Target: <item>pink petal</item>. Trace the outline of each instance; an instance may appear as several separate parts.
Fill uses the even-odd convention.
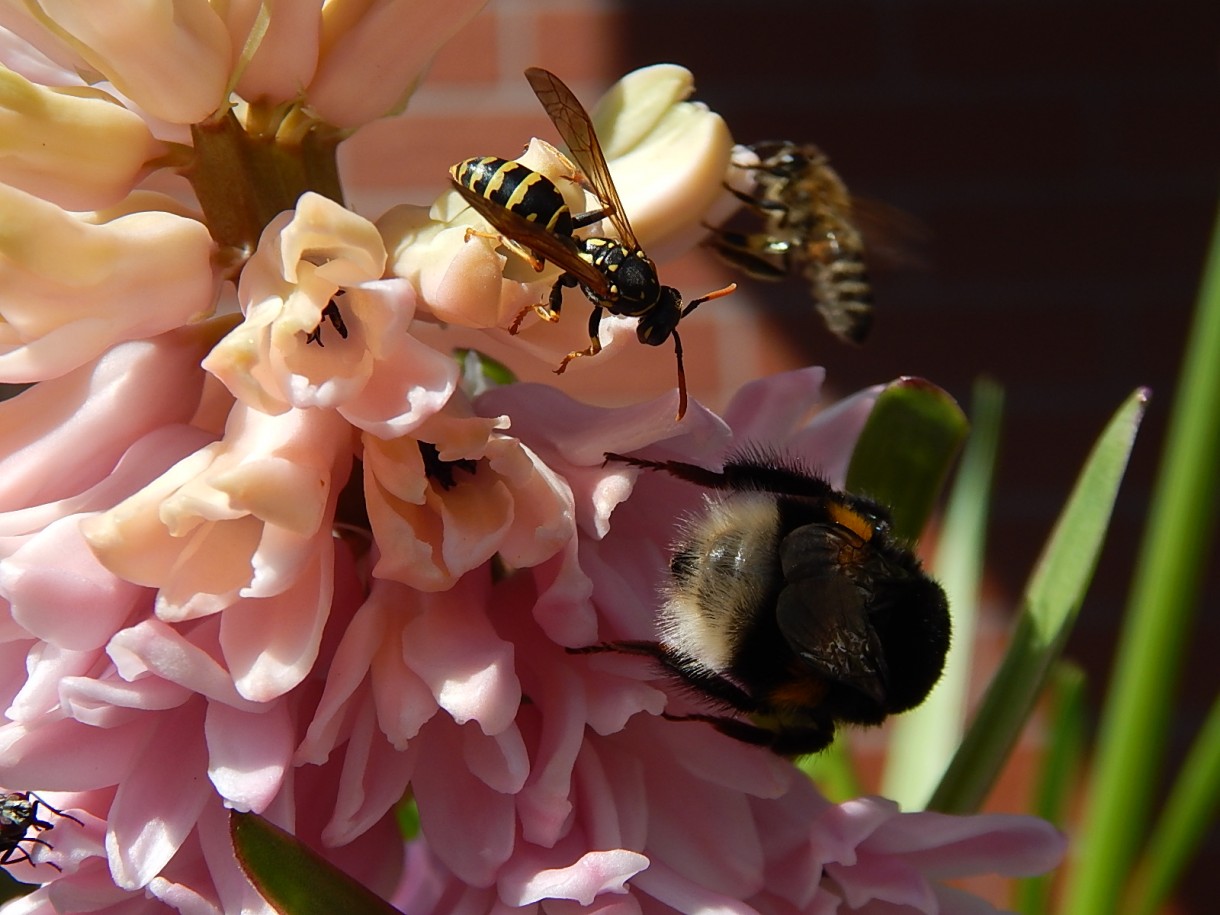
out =
[[[276,702],[259,714],[232,708],[221,703],[208,703],[205,730],[209,758],[208,775],[223,799],[236,810],[262,812],[279,791],[291,762],[295,739],[294,724],[286,702]]]
[[[402,752],[393,748],[376,727],[372,709],[366,705],[360,709],[346,745],[336,801],[331,818],[322,832],[322,841],[329,846],[346,845],[365,833],[387,813],[404,795],[414,772],[417,756],[413,746]]]
[[[183,636],[180,631],[154,618],[119,632],[106,648],[121,676],[128,680],[134,680],[145,672],[151,672],[209,698],[240,709],[257,710],[259,705],[239,695],[228,672],[206,651]]]
[[[993,873],[1013,877],[1044,873],[1058,864],[1066,850],[1066,838],[1051,824],[1035,817],[1001,814],[984,814],[958,817],[932,812],[903,814],[889,821],[866,841],[867,849],[877,853],[901,855],[932,877],[954,877],[984,873]]]
[[[478,588],[467,578],[449,592],[421,597],[427,609],[403,630],[403,657],[407,663],[431,688],[438,704],[458,722],[477,721],[485,734],[502,732],[512,723],[520,703],[521,689],[514,671],[512,645],[499,638],[488,620]]]
[[[32,729],[16,724],[0,725],[0,765],[9,784],[39,785],[49,790],[84,791],[118,784],[127,778],[134,763],[145,749],[153,721],[142,719],[111,728],[94,728],[69,719],[47,721]]]
[[[334,554],[330,532],[323,531],[313,539],[312,560],[287,591],[262,600],[241,600],[224,612],[221,627],[221,644],[236,686],[242,696],[256,702],[265,702],[283,695],[301,682],[309,673],[317,656],[324,626],[329,615],[333,586]]]
[[[418,767],[413,782],[423,831],[437,857],[462,881],[477,887],[489,887],[513,852],[516,827],[513,796],[493,790],[472,774],[463,759],[460,728],[442,716],[428,723],[417,739],[427,743],[418,750],[428,764]]]
[[[516,855],[498,882],[499,896],[506,905],[516,907],[551,899],[571,899],[587,906],[601,893],[622,894],[627,893],[626,882],[649,866],[649,859],[641,854],[623,849],[587,852],[574,862],[565,866],[544,867],[544,863],[555,856],[544,852],[540,854],[532,850]]]
[[[0,503],[8,509],[60,499],[85,489],[104,478],[134,441],[163,426],[188,422],[196,409],[205,375],[198,367],[210,336],[191,326],[147,340],[123,343],[106,351],[94,362],[30,388],[0,405]]]
[[[186,706],[175,715],[161,717],[148,745],[140,747],[140,753],[131,769],[120,783],[108,816],[107,850],[116,885],[131,890],[142,888],[160,872],[192,830],[211,792],[210,783],[198,776],[206,764],[204,744],[201,736],[204,723],[202,701],[197,701],[191,714]],[[163,752],[172,747],[174,764],[167,766]]]
[[[81,535],[78,516],[69,516],[53,522],[0,563],[0,592],[12,602],[13,615],[31,634],[63,648],[81,650],[100,648],[120,627],[149,592],[117,577],[99,563]],[[89,614],[79,613],[80,607],[89,607]]]

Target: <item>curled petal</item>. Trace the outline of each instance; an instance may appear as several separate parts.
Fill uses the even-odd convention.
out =
[[[477,721],[484,734],[495,735],[511,725],[521,700],[521,688],[513,669],[513,647],[496,635],[480,605],[473,588],[463,581],[450,591],[424,598],[430,606],[403,630],[403,657],[411,667],[431,688],[438,704],[458,722]]]
[[[144,752],[119,786],[109,812],[106,845],[115,884],[132,891],[146,885],[169,861],[194,827],[209,795],[209,783],[197,776],[204,766],[202,703],[197,702],[172,716],[160,716],[153,738],[155,746],[174,747],[174,764],[168,766],[160,753]]]
[[[0,69],[0,181],[71,210],[95,210],[115,203],[130,191],[148,162],[165,151],[139,116],[99,90],[48,88],[34,84],[10,70]],[[80,150],[89,149],[91,154],[83,157]]]
[[[323,8],[323,54],[317,74],[306,90],[307,102],[323,121],[339,127],[354,127],[402,110],[423,70],[436,51],[483,7],[487,0],[455,0],[446,4],[419,3],[408,0],[388,0],[376,4],[328,3]],[[412,37],[407,43],[399,40],[404,34]]]
[[[265,597],[284,592],[294,583],[305,563],[316,556],[315,535],[322,531],[334,501],[334,478],[346,479],[350,457],[350,433],[340,417],[323,411],[292,411],[276,417],[237,408],[231,416],[225,439],[187,457],[135,495],[83,524],[84,535],[105,566],[127,580],[158,588],[157,612],[163,619],[182,620],[222,610],[240,596]]]
[[[587,907],[602,893],[623,894],[627,892],[626,882],[649,867],[649,859],[641,854],[624,849],[605,851],[588,851],[572,864],[560,867],[540,868],[538,858],[550,855],[518,855],[499,882],[500,899],[507,905],[517,907],[552,899],[572,899]]]
[[[691,72],[670,63],[641,68],[622,78],[598,104],[592,115],[619,193],[636,235],[652,257],[663,259],[690,246],[703,232],[701,224],[705,213],[726,194],[722,183],[731,158],[733,140],[723,119],[702,104],[684,101],[694,90]]]
[[[209,311],[215,297],[211,237],[201,223],[165,212],[136,212],[96,226],[22,191],[0,185],[0,208],[6,215],[0,226],[0,285],[5,291],[0,310],[0,379],[11,381],[42,380],[66,373],[121,341],[154,336],[197,319]]]
[[[222,105],[232,61],[231,40],[223,22],[207,0],[176,0],[172,3],[147,0],[80,4],[69,0],[41,0],[42,11],[65,42],[142,109],[168,123],[192,124],[203,120]]]
[[[220,795],[233,809],[258,812],[263,811],[279,791],[292,757],[294,738],[293,724],[286,703],[278,702],[255,713],[240,710],[218,703],[208,703],[205,730],[209,757],[208,774]]]
[[[147,592],[118,578],[102,567],[83,540],[77,516],[68,516],[54,522],[0,563],[0,593],[10,601],[14,619],[34,635],[58,647],[79,650],[100,648],[123,624]],[[80,612],[82,607],[89,607],[87,615]]]
[[[262,2],[231,3],[224,12],[234,47],[239,48],[246,44],[252,27],[263,24],[257,20],[260,15],[266,15],[266,27],[252,55],[241,70],[236,87],[237,94],[247,101],[273,105],[296,100],[314,75],[318,60],[322,16],[318,5],[301,3],[296,0],[262,0]]]
[[[197,365],[214,335],[198,325],[175,330],[148,340],[125,343],[106,351],[99,359],[58,378],[47,380],[0,404],[0,505],[6,510],[57,500],[80,491],[106,477],[132,443],[153,430],[189,421],[198,407],[204,375]]]
[[[440,196],[426,215],[421,208],[397,207],[387,213],[377,222],[389,248],[392,273],[410,281],[418,291],[422,304],[440,321],[463,327],[508,327],[522,310],[543,300],[559,273],[553,268],[539,274],[517,255],[501,253],[496,230],[467,204],[457,191],[450,189]],[[573,179],[578,169],[549,143],[534,139],[516,162],[552,180],[573,213],[597,208]],[[482,234],[468,234],[472,228]]]

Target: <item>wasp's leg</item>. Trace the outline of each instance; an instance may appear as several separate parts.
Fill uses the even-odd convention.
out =
[[[525,317],[532,312],[548,323],[554,323],[559,320],[561,311],[563,288],[574,286],[579,282],[573,275],[565,273],[558,278],[553,285],[548,296],[548,301],[544,303],[536,303],[526,307],[517,314],[509,328],[509,332],[512,336],[517,334]]]
[[[466,227],[464,241],[468,242],[475,237],[487,239],[495,242],[526,262],[537,272],[541,272],[545,267],[546,262],[526,246],[499,233],[479,230],[473,227]]]
[[[579,357],[586,356],[593,356],[599,353],[601,349],[601,344],[599,336],[599,329],[604,309],[599,305],[595,305],[589,320],[588,329],[590,340],[590,346],[583,350],[570,352],[561,362],[558,367],[554,370],[555,374],[562,374],[570,362]]]

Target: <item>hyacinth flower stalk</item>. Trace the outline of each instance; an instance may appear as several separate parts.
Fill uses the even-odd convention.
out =
[[[0,161],[0,381],[27,387],[0,405],[0,683],[0,788],[33,793],[54,813],[7,869],[35,890],[5,903],[3,913],[272,913],[234,854],[228,811],[259,814],[382,898],[411,913],[490,911],[983,912],[991,905],[942,881],[978,873],[1042,874],[1063,855],[1060,833],[1034,817],[906,812],[877,796],[830,803],[790,761],[701,724],[662,717],[688,701],[640,658],[570,652],[609,638],[651,638],[675,520],[702,504],[696,487],[604,460],[607,452],[713,464],[749,443],[787,452],[842,487],[853,445],[880,393],[873,388],[818,411],[824,373],[813,367],[747,384],[719,416],[694,399],[680,423],[671,386],[628,403],[581,402],[568,395],[551,370],[584,330],[581,320],[507,330],[555,282],[508,252],[454,192],[371,217],[345,208],[335,149],[365,124],[401,113],[433,52],[483,4],[169,2],[119,5],[0,3],[0,107],[7,153]],[[691,74],[663,65],[626,76],[599,115],[612,170],[642,245],[673,252],[695,242],[723,194],[733,141],[722,119],[691,101]],[[603,352],[578,371],[625,373],[659,354],[635,341],[634,317],[602,321]],[[590,203],[562,152],[535,140],[520,161],[554,180],[575,212]],[[497,353],[516,383],[491,386],[478,358],[455,359],[455,349]],[[408,799],[418,808],[419,831],[406,842],[395,812]]]

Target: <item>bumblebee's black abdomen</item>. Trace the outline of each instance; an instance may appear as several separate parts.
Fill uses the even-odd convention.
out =
[[[456,168],[456,178],[461,185],[496,204],[540,225],[552,233],[570,237],[574,230],[571,212],[559,190],[549,178],[518,163],[495,157],[483,157],[464,160]]]

